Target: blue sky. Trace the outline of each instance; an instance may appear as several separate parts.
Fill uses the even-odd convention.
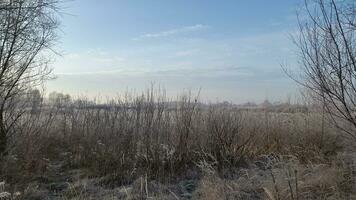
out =
[[[58,49],[62,52],[62,56],[57,58],[53,65],[57,79],[49,82],[47,87],[49,91],[55,90],[73,95],[106,96],[115,96],[128,90],[142,91],[152,83],[166,88],[168,95],[175,96],[184,90],[191,89],[195,91],[201,87],[201,99],[208,101],[224,100],[240,103],[248,101],[260,102],[267,98],[273,101],[282,100],[296,92],[295,84],[282,72],[280,65],[296,66],[296,60],[294,48],[289,36],[295,31],[296,23],[295,11],[302,2],[295,0],[275,0],[271,1],[251,0],[247,1],[237,0],[212,1],[206,0],[96,0],[77,0],[65,3],[65,13],[62,19],[62,30],[60,43]]]

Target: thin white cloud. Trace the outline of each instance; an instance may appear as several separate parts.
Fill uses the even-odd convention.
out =
[[[189,49],[187,50],[179,51],[175,53],[175,57],[179,57],[192,56],[200,52],[202,50],[198,49]]]
[[[58,75],[66,75],[89,74],[96,74],[99,70],[101,72],[98,74],[108,74],[112,72],[116,72],[116,68],[124,66],[126,62],[126,58],[114,52],[109,52],[101,50],[90,50],[86,51],[69,53],[58,59],[53,65],[54,69],[54,73]]]
[[[167,70],[153,70],[145,69],[129,70],[119,69],[109,70],[87,71],[75,72],[55,73],[55,75],[60,76],[74,76],[97,75],[126,75],[134,77],[144,76],[147,77],[185,77],[189,76],[202,77],[216,77],[230,75],[234,75],[238,77],[250,77],[254,76],[254,73],[246,68],[240,67],[211,67],[209,68],[179,68]]]
[[[181,27],[182,28],[173,29],[155,33],[147,33],[140,36],[136,38],[134,38],[134,40],[138,40],[152,38],[157,38],[166,37],[179,34],[194,32],[204,30],[210,28],[210,26],[201,24],[196,24],[196,25]]]
[[[101,75],[99,74],[103,75],[108,74],[119,73],[123,71],[121,70],[108,70],[106,71],[91,71],[75,72],[71,72],[55,73],[55,75]]]

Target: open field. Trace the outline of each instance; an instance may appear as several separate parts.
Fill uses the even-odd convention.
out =
[[[60,99],[50,102],[39,102],[26,110],[25,116],[11,138],[11,150],[1,163],[1,180],[5,180],[3,191],[11,193],[14,199],[293,199],[355,199],[356,175],[356,158],[354,142],[348,139],[333,126],[317,105],[298,105],[282,104],[278,106],[260,107],[244,109],[231,104],[202,104],[188,95],[184,95],[175,101],[168,101],[164,95],[153,91],[148,91],[145,95],[111,100],[105,104],[96,104],[85,99],[64,101]]]
[[[356,200],[356,0],[285,0],[263,1],[163,0],[145,1],[119,0],[0,0],[0,200],[140,200],[147,199],[172,200]]]

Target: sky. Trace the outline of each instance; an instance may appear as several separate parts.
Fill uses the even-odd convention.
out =
[[[200,98],[205,101],[229,101],[235,103],[241,103],[251,101],[260,102],[266,99],[273,101],[280,101],[294,95],[297,91],[296,84],[283,72],[281,64],[292,68],[297,66],[296,52],[291,37],[297,26],[296,11],[301,2],[300,0],[275,0],[271,1],[253,0],[227,0],[221,1],[211,0],[75,0],[64,3],[61,19],[60,41],[57,48],[61,54],[53,63],[53,71],[57,78],[47,83],[47,90],[68,93],[75,97],[80,95],[109,97],[119,95],[127,91],[143,91],[151,86],[165,88],[168,96],[176,96],[188,90],[195,92],[201,90]]]

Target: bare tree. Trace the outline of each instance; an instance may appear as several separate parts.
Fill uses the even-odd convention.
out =
[[[299,35],[294,39],[299,49],[300,55],[300,62],[305,80],[302,84],[314,92],[315,96],[325,103],[326,109],[337,126],[355,139],[356,139],[356,34],[356,1],[352,0],[314,0],[305,2],[306,11],[299,15]]]
[[[14,130],[16,123],[24,113],[24,109],[20,109],[16,104],[18,103],[18,96],[22,94],[29,89],[42,83],[50,77],[51,70],[48,66],[50,52],[57,38],[57,29],[59,25],[58,16],[58,10],[59,0],[0,0],[0,156],[6,152],[7,144],[8,139]]]

